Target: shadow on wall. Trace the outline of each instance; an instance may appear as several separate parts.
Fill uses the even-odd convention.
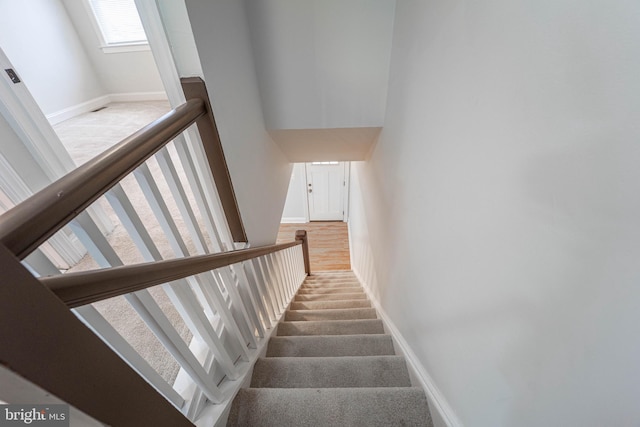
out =
[[[504,374],[514,392],[505,419],[505,425],[533,425],[541,419],[532,417],[528,424],[521,419],[523,413],[531,412],[531,401],[536,401],[535,414],[557,414],[557,425],[636,425],[629,417],[637,406],[633,401],[640,391],[637,379],[637,361],[640,356],[640,344],[637,339],[637,306],[640,296],[637,280],[640,274],[640,198],[640,147],[621,127],[618,132],[605,135],[598,129],[587,129],[569,143],[558,143],[526,165],[522,176],[524,196],[531,205],[529,222],[538,229],[537,236],[525,243],[535,255],[522,270],[527,271],[544,270],[536,274],[536,288],[528,291],[536,306],[522,318],[527,322],[519,327],[523,333],[513,342],[501,363]],[[586,411],[590,406],[602,409]]]
[[[547,220],[560,229],[572,233],[607,239],[613,238],[617,247],[617,239],[628,235],[629,230],[637,228],[640,215],[640,201],[637,197],[640,192],[640,175],[638,167],[640,163],[640,145],[635,141],[626,141],[613,135],[603,135],[599,137],[595,133],[588,135],[589,141],[577,141],[558,150],[548,152],[535,161],[528,164],[523,177],[526,194],[538,210],[542,210]],[[599,245],[606,242],[598,241]],[[622,233],[615,233],[616,229]]]
[[[360,181],[360,177],[364,164],[363,162],[352,162],[352,173],[350,182],[349,213],[349,220],[348,225],[351,261],[352,269],[360,281],[363,286],[367,288],[373,298],[379,301],[381,300],[380,289],[378,282],[375,263],[375,258],[371,246],[369,228],[369,219],[363,203],[363,196]]]

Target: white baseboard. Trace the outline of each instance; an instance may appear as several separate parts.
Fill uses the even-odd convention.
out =
[[[45,116],[51,125],[55,125],[69,119],[74,117],[102,107],[112,102],[131,102],[154,101],[160,101],[168,99],[165,92],[133,92],[129,93],[118,93],[110,94],[95,98],[87,101],[64,109]]]
[[[102,107],[111,102],[109,95],[105,95],[64,109],[46,116],[47,119],[51,125],[57,124],[76,116]]]
[[[161,91],[162,92],[141,92],[119,93],[114,93],[109,95],[111,102],[131,102],[154,101],[160,101],[168,99],[166,93]]]
[[[428,373],[397,328],[386,313],[376,298],[374,298],[367,285],[362,279],[355,269],[354,272],[363,286],[367,295],[374,305],[380,318],[383,322],[385,329],[392,337],[396,349],[405,359],[412,378],[417,381],[419,386],[423,388],[426,393],[434,422],[434,426],[459,427],[463,427],[462,423],[457,416]],[[437,410],[436,414],[432,413]]]
[[[281,223],[306,223],[308,222],[306,218],[304,217],[284,217],[281,219]]]

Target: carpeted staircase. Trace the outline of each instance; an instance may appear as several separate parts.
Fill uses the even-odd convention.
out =
[[[258,360],[254,368],[250,388],[241,389],[233,402],[227,426],[433,426],[424,391],[411,385],[404,357],[395,355],[391,336],[384,333],[383,325],[352,272],[314,273],[305,280],[278,327],[277,336],[271,338],[265,357]]]

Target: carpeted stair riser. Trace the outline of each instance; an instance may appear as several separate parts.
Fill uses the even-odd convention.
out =
[[[294,298],[295,301],[323,301],[338,300],[361,299],[367,299],[366,294],[363,292],[359,293],[355,293],[333,294],[315,294],[311,295],[307,294],[297,294]]]
[[[355,286],[360,286],[360,283],[356,280],[343,279],[345,280],[316,281],[305,281],[302,287],[327,287],[332,288],[332,287]]]
[[[395,426],[432,426],[424,392],[417,388],[385,388],[342,388],[320,389],[243,389],[237,396],[231,411],[228,425],[245,427],[252,426],[274,427],[289,426],[329,427],[342,426],[384,427]]]
[[[374,426],[416,426],[433,427],[424,391],[410,386],[409,376],[404,358],[395,354],[391,336],[384,333],[384,327],[354,274],[350,272],[315,273],[307,278],[290,304],[283,321],[279,323],[276,336],[272,336],[267,347],[266,357],[258,360],[254,367],[250,388],[241,390],[233,401],[227,426],[262,426],[269,427],[292,426]]]
[[[353,281],[359,281],[355,275],[345,275],[325,276],[311,275],[306,278],[305,283],[312,282],[316,282],[339,281],[346,281],[344,280]]]
[[[353,308],[351,309],[333,309],[311,310],[287,310],[285,317],[285,321],[311,321],[334,320],[377,319],[376,310],[372,308]]]
[[[298,291],[298,295],[312,295],[333,294],[354,293],[358,293],[363,292],[362,287],[345,287],[343,288],[338,288],[328,289],[324,288],[316,289],[311,289],[307,288],[305,289],[301,289]]]
[[[291,303],[290,308],[292,310],[307,310],[330,309],[360,308],[371,308],[371,303],[367,300],[337,300],[335,301],[295,301]]]
[[[326,286],[322,285],[316,286],[308,286],[300,287],[298,292],[305,293],[309,291],[335,291],[343,289],[356,288],[358,293],[363,291],[361,286],[355,284],[347,283],[343,284],[345,285],[337,286]]]
[[[256,363],[253,372],[251,387],[260,388],[299,388],[364,387],[410,387],[410,381],[404,358],[400,356],[360,356],[358,357],[292,357],[260,358]]]
[[[308,336],[272,337],[268,345],[266,357],[329,357],[352,356],[391,355],[395,355],[392,340],[390,335],[375,334],[365,334],[363,335],[343,335],[321,336]]]
[[[384,330],[382,321],[378,319],[372,319],[370,320],[346,320],[324,321],[289,321],[281,322],[278,327],[277,336],[309,335],[344,335],[367,334],[383,334]]]
[[[333,270],[329,271],[315,271],[308,276],[308,278],[324,277],[347,276],[355,277],[355,273],[353,271],[347,270]]]
[[[363,291],[363,287],[356,283],[345,283],[344,286],[335,286],[331,287],[322,285],[320,286],[308,286],[300,287],[298,291],[305,291],[303,292],[311,291],[320,292],[318,291],[337,292],[349,292],[346,290],[350,289],[354,291]]]

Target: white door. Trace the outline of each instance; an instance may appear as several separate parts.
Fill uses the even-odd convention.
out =
[[[309,217],[310,221],[340,221],[344,219],[344,191],[345,187],[344,162],[315,162],[306,164],[308,206],[309,208]]]

